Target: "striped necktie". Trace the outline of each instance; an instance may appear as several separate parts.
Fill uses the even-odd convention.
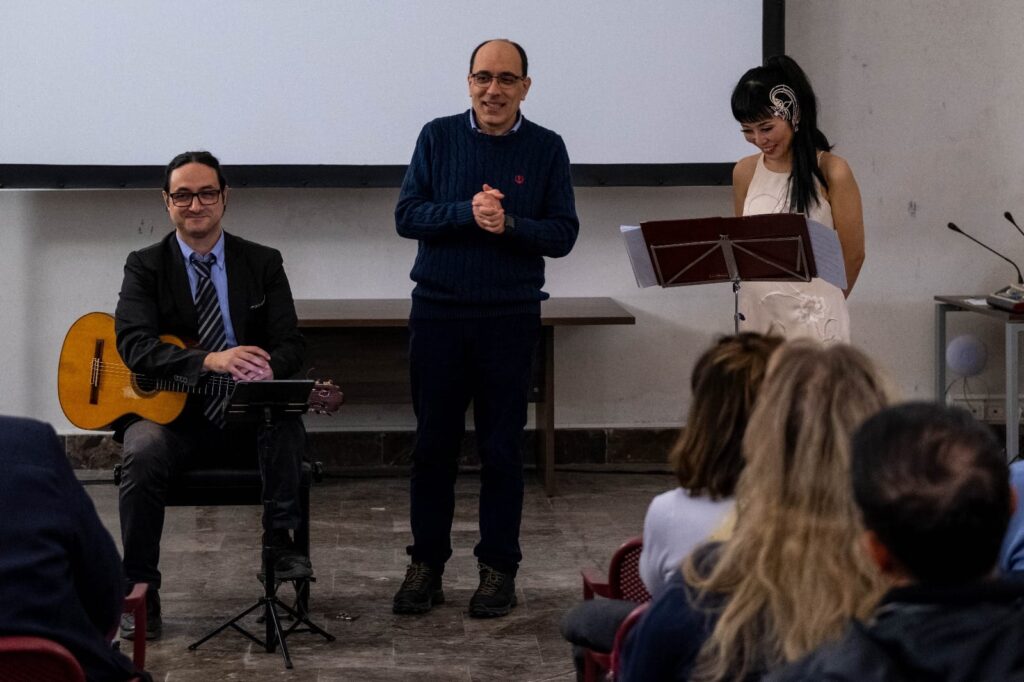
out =
[[[215,254],[208,254],[205,258],[193,253],[189,258],[198,275],[195,302],[199,325],[199,344],[202,349],[214,352],[224,350],[226,346],[226,335],[217,293],[211,279],[211,268],[216,262]],[[203,411],[205,416],[214,424],[221,428],[225,425],[224,408],[227,396],[209,395],[206,400]],[[207,385],[214,389],[225,381],[226,375],[215,374],[207,378]]]

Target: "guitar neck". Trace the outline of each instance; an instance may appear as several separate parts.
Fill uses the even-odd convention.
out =
[[[236,382],[230,377],[225,375],[213,375],[196,385],[192,385],[171,379],[160,379],[133,372],[129,374],[133,384],[145,391],[163,391],[208,396],[230,396],[234,390]],[[101,366],[100,372],[108,368]]]

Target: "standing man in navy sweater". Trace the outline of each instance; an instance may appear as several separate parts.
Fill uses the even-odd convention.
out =
[[[568,156],[560,136],[525,119],[519,108],[531,85],[524,49],[509,40],[490,40],[479,45],[471,55],[468,85],[472,108],[464,113],[431,121],[422,130],[404,180],[395,214],[398,234],[420,242],[411,277],[416,283],[412,296],[410,359],[412,398],[418,423],[411,481],[411,524],[414,542],[406,549],[411,559],[404,582],[392,601],[395,614],[424,613],[443,601],[442,574],[452,551],[450,535],[454,511],[454,487],[467,407],[472,401],[481,468],[480,540],[473,551],[478,560],[480,583],[468,606],[471,617],[505,616],[516,605],[515,576],[522,557],[518,542],[523,498],[522,437],[525,426],[532,354],[540,334],[540,302],[549,296],[540,289],[544,283],[544,257],[562,257],[572,249],[578,230]]]

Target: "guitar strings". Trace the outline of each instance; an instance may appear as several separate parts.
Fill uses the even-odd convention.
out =
[[[201,395],[219,395],[226,394],[232,390],[236,382],[229,376],[216,375],[208,377],[201,385],[189,386],[173,380],[152,378],[132,372],[122,365],[114,363],[107,363],[100,361],[98,365],[99,376],[108,378],[125,379],[126,385],[135,384],[143,390],[173,390]]]
[[[132,372],[122,364],[98,361],[93,364],[93,377],[116,381],[122,379],[121,387],[145,390],[170,390],[201,395],[226,395],[236,384],[235,380],[229,376],[217,375],[209,377],[202,386],[187,386],[173,380],[152,378]],[[309,403],[311,411],[320,414],[329,414],[336,410],[337,406],[332,408],[326,407],[330,402],[329,398],[337,391],[337,387],[328,382],[313,389],[321,401]]]

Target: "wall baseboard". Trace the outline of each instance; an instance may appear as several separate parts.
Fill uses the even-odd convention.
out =
[[[597,428],[593,429],[556,429],[555,466],[582,466],[598,469],[627,465],[650,464],[652,469],[663,467],[679,430],[672,428]],[[328,475],[348,472],[409,467],[416,433],[409,431],[323,431],[309,433],[310,457],[322,462]],[[62,436],[70,460],[74,469],[99,470],[112,468],[120,459],[121,447],[110,435],[74,435]],[[460,466],[470,467],[479,466],[474,431],[468,431],[463,441],[460,454]],[[536,432],[528,429],[524,443],[524,461],[531,467],[534,460]]]

